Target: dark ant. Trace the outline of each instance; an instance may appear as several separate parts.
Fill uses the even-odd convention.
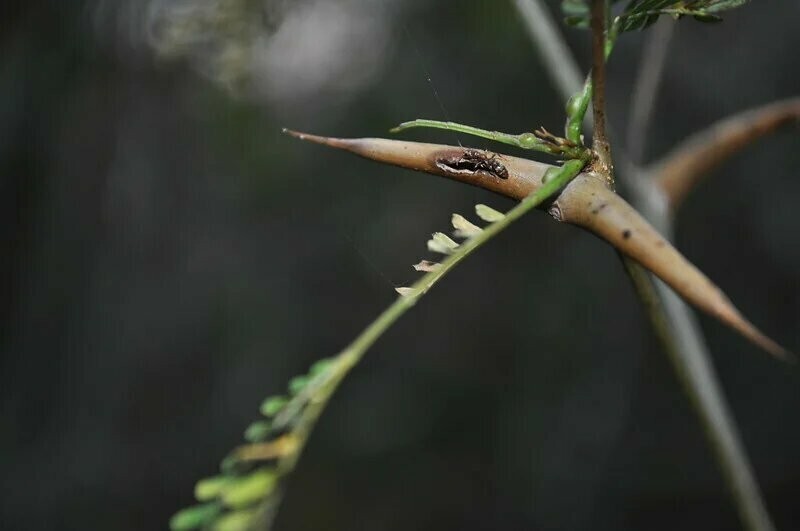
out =
[[[440,163],[452,171],[475,173],[481,171],[488,173],[502,179],[507,179],[509,175],[508,171],[502,163],[497,158],[497,154],[491,153],[488,157],[486,152],[478,150],[466,149],[460,157],[447,160],[441,160]]]

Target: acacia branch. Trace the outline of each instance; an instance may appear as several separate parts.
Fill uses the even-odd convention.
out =
[[[689,192],[700,182],[701,178],[746,146],[783,126],[800,121],[800,98],[796,97],[776,102],[736,114],[717,123],[706,129],[691,136],[648,169],[656,184],[665,194],[672,209],[678,208]]]
[[[371,323],[342,351],[326,365],[326,369],[314,378],[295,399],[297,405],[293,411],[291,401],[282,414],[275,418],[274,427],[279,430],[294,425],[292,432],[275,441],[240,447],[234,454],[238,459],[247,460],[278,459],[277,472],[280,478],[292,471],[301,455],[316,423],[337,388],[351,370],[362,358],[370,347],[435,285],[464,259],[520,218],[555,194],[580,172],[586,162],[579,160],[570,160],[555,171],[551,178],[543,179],[543,173],[536,183],[517,205],[505,214],[494,212],[496,219],[482,229],[465,222],[472,230],[464,242],[459,245],[450,239],[448,249],[449,256],[439,264],[428,263],[422,269],[427,272],[410,287],[397,289],[401,295]],[[339,147],[343,145],[341,139],[330,139],[291,132],[296,137]],[[410,158],[425,164],[429,159],[425,156],[421,161],[416,154]],[[360,146],[369,148],[370,140],[363,140]]]
[[[613,170],[610,147],[606,130],[605,101],[606,24],[607,12],[607,0],[592,0],[591,9],[592,53],[593,116],[594,120],[593,148],[597,154],[601,173],[606,175],[609,183],[613,183]]]
[[[642,267],[628,259],[623,260],[640,298],[647,309],[649,319],[683,386],[684,390],[693,405],[732,493],[737,508],[747,528],[753,531],[771,531],[774,527],[771,522],[746,452],[713,367],[701,330],[690,309],[669,288],[645,272]],[[632,186],[634,206],[668,238],[673,231],[673,222],[663,192],[649,179],[645,179],[642,171],[632,163],[621,159],[624,181]],[[565,65],[574,66],[576,62],[573,57],[558,58],[551,55],[545,63],[554,79]],[[529,24],[529,31],[536,31],[543,24],[549,35],[556,35],[566,49],[561,32],[552,27],[552,20],[544,17],[536,28]],[[562,89],[562,97],[565,101],[580,89],[577,85],[566,93]],[[640,162],[634,147],[634,162]],[[581,73],[576,69],[574,76],[580,80]],[[541,0],[528,0],[539,5]],[[532,35],[534,41],[538,43],[539,39]]]
[[[714,454],[732,492],[735,504],[747,528],[753,531],[770,531],[774,529],[736,426],[735,420],[728,407],[698,323],[688,306],[676,296],[673,291],[644,271],[642,267],[629,260],[623,260],[640,298],[647,309],[649,319],[683,386],[684,390],[692,403],[712,447]],[[633,204],[669,238],[673,229],[673,222],[663,192],[632,163],[621,159],[624,181],[633,187]],[[560,68],[575,67],[574,77],[579,80],[581,75],[572,56],[557,57],[540,52],[552,77],[557,79]],[[568,49],[561,33],[554,27],[550,18],[542,17],[538,25],[528,24],[529,33],[544,31],[559,38],[563,49]],[[564,102],[579,90],[579,84],[566,91],[559,85]],[[638,163],[641,157],[633,147],[633,160]],[[532,33],[532,38],[540,48],[540,40]],[[541,0],[527,0],[527,3],[541,4]],[[528,19],[520,8],[524,21]],[[642,120],[639,125],[646,125],[647,120]],[[519,0],[516,4],[518,8],[523,1]]]
[[[319,418],[340,384],[373,344],[429,291],[437,283],[462,261],[517,220],[561,190],[586,166],[586,160],[574,159],[566,162],[560,167],[551,167],[540,173],[537,166],[532,167],[537,176],[519,180],[531,192],[524,195],[519,203],[506,213],[502,214],[482,205],[476,208],[477,214],[489,223],[484,229],[472,224],[462,217],[453,215],[453,223],[457,236],[465,239],[460,245],[444,234],[436,233],[428,244],[429,249],[448,255],[441,263],[422,262],[414,268],[426,273],[410,287],[396,289],[400,296],[373,321],[339,354],[318,364],[295,385],[290,383],[292,398],[272,397],[263,404],[261,410],[271,421],[254,423],[247,431],[255,430],[248,440],[257,439],[254,443],[239,447],[224,462],[222,475],[201,481],[196,488],[196,497],[205,504],[184,509],[171,518],[171,528],[181,531],[214,524],[214,529],[235,528],[221,523],[237,521],[236,529],[267,528],[274,514],[273,508],[280,493],[277,483],[293,471]],[[488,170],[467,172],[460,166],[468,149],[376,139],[334,139],[283,130],[294,137],[349,150],[365,156],[383,156],[384,161],[450,176],[488,174]],[[490,179],[509,180],[510,174],[502,179],[493,174]],[[518,159],[530,168],[530,161]],[[279,399],[280,405],[274,405],[274,398]],[[264,460],[276,462],[265,466]]]

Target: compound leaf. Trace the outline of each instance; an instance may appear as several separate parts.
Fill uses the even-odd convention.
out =
[[[718,22],[722,20],[718,13],[744,5],[750,0],[630,0],[625,7],[614,19],[614,23],[617,27],[619,33],[644,29],[656,22],[661,15],[669,15],[676,19],[688,16],[702,22]],[[589,28],[590,11],[589,0],[563,0],[561,5],[565,18],[565,22],[569,25],[581,28]],[[616,4],[617,0],[611,1]]]

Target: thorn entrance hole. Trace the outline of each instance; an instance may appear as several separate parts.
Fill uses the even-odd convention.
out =
[[[447,172],[459,174],[473,174],[482,172],[501,179],[507,179],[509,175],[508,171],[505,167],[497,158],[496,154],[486,151],[467,149],[459,156],[443,157],[436,160],[436,165],[441,169]]]

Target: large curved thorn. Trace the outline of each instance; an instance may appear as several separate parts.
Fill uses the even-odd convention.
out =
[[[688,302],[716,318],[758,346],[779,358],[791,359],[792,355],[746,320],[719,288],[668,242],[627,202],[607,187],[603,178],[593,173],[582,173],[566,186],[556,199],[543,205],[555,219],[581,227],[593,233],[652,272]],[[288,130],[283,131],[297,138],[348,151],[372,160],[445,177],[486,189],[512,199],[521,200],[541,186],[544,173],[553,166],[521,158],[470,148],[373,138],[348,139],[324,137]]]
[[[345,150],[372,160],[445,177],[486,189],[516,200],[521,200],[541,186],[541,179],[547,169],[553,166],[526,159],[499,154],[483,150],[444,145],[374,138],[345,139],[317,136],[285,129],[285,133],[300,139]],[[498,163],[506,171],[491,171],[492,161]],[[485,163],[481,164],[481,158]]]
[[[788,351],[761,332],[741,314],[723,292],[652,227],[634,208],[618,195],[606,187],[601,177],[583,173],[570,183],[551,207],[550,212],[555,218],[580,226],[605,240],[621,252],[630,257],[652,272],[689,303],[716,318],[774,356],[788,360],[794,358]]]

